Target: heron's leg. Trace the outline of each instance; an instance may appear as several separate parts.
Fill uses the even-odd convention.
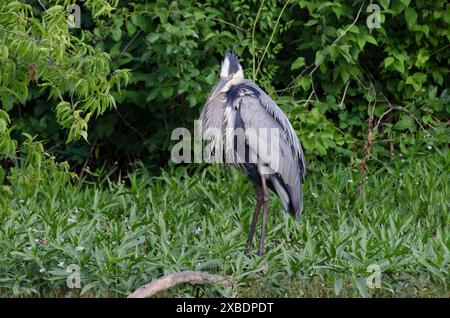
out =
[[[252,221],[248,238],[247,243],[247,250],[251,247],[253,239],[259,214],[263,201],[263,195],[262,188],[258,185],[256,189],[257,191],[257,201],[255,210]]]
[[[266,181],[266,179],[265,175],[261,174],[262,183],[263,197],[263,213],[262,217],[261,234],[259,245],[258,254],[260,256],[262,256],[264,251],[264,243],[266,232],[266,224],[267,216],[269,205],[269,193]]]

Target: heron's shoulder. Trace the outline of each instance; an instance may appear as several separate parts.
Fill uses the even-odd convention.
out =
[[[257,97],[259,103],[262,107],[266,111],[268,116],[270,116],[275,120],[276,120],[284,132],[284,135],[288,142],[292,147],[293,151],[298,159],[300,164],[301,174],[304,177],[306,173],[306,162],[300,142],[288,118],[284,113],[278,106],[258,85],[251,81],[247,80],[240,85],[246,89],[252,92],[253,96]]]
[[[240,99],[246,97],[251,97],[258,98],[261,92],[248,82],[244,80],[244,82],[234,85],[228,90],[227,94],[227,98],[228,102],[232,102],[236,100],[236,99]]]

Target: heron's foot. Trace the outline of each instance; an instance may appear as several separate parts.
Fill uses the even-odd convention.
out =
[[[259,246],[257,254],[258,256],[262,256],[264,253],[264,244],[262,240],[259,242]]]
[[[257,254],[257,256],[261,257],[262,255],[263,257],[264,252],[263,248],[259,248]]]
[[[245,254],[251,254],[252,252],[253,247],[253,243],[251,242],[247,242],[245,250]]]

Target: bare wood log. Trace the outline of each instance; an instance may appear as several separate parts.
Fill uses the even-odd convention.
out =
[[[221,276],[213,275],[206,273],[199,272],[193,271],[184,271],[182,272],[169,274],[162,277],[158,279],[153,280],[149,283],[140,287],[127,297],[130,298],[147,298],[151,297],[160,292],[180,284],[186,283],[195,284],[211,284],[222,283],[225,285],[229,283],[228,279]]]

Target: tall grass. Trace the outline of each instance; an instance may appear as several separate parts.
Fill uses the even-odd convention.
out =
[[[189,269],[230,276],[232,283],[228,286],[181,286],[167,291],[160,296],[205,296],[296,297],[312,296],[333,297],[337,296],[390,297],[416,296],[449,297],[449,212],[449,152],[419,158],[394,161],[365,178],[349,167],[337,165],[329,169],[310,171],[305,183],[303,216],[296,220],[283,212],[280,201],[273,196],[269,213],[265,255],[261,258],[245,253],[245,243],[255,202],[254,190],[248,180],[234,169],[228,170],[212,166],[203,168],[191,175],[183,168],[163,173],[158,177],[150,177],[143,169],[115,182],[104,181],[100,186],[83,182],[76,185],[50,179],[43,183],[3,186],[0,198],[0,296],[125,296],[139,286],[164,274]],[[72,263],[81,268],[81,289],[67,289],[66,280],[71,273],[65,270]],[[367,287],[368,267],[373,264],[380,267],[382,288],[371,289]]]

